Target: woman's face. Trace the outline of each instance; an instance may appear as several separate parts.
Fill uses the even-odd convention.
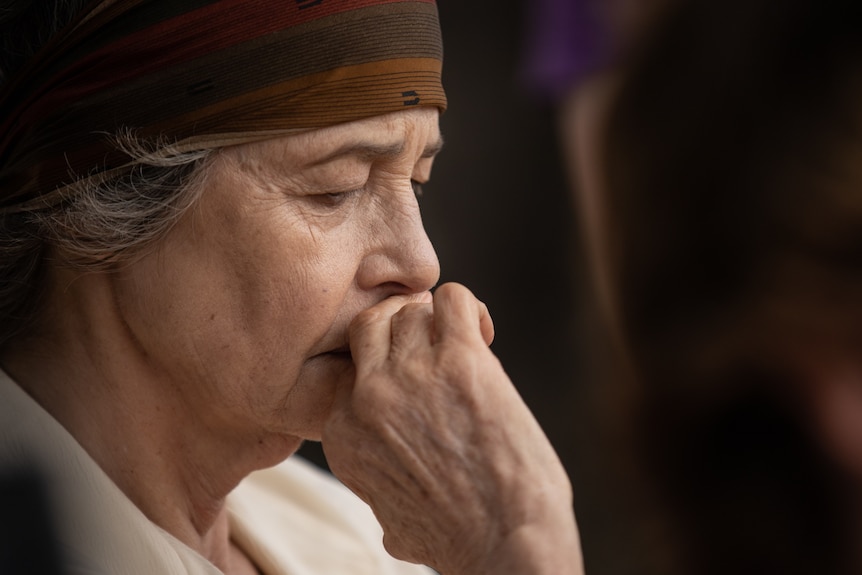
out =
[[[153,373],[182,398],[192,415],[208,426],[238,432],[271,432],[317,439],[338,383],[353,380],[353,366],[347,350],[347,326],[357,313],[394,294],[418,293],[428,290],[438,281],[439,265],[421,221],[413,182],[427,182],[440,141],[437,110],[420,108],[255,144],[222,150],[209,173],[200,203],[183,218],[157,251],[117,273],[117,306]]]

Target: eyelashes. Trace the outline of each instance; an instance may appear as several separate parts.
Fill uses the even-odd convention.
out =
[[[324,208],[329,209],[335,209],[345,204],[350,200],[364,192],[366,188],[359,188],[342,192],[333,192],[317,194],[310,196],[315,203]],[[413,193],[418,199],[424,196],[423,183],[416,180],[411,179],[410,182]]]
[[[348,200],[362,192],[362,188],[343,192],[339,192],[319,194],[313,196],[316,202],[325,207],[330,208],[338,207],[347,202]]]

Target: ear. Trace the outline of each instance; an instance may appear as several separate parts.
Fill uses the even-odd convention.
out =
[[[817,434],[826,452],[831,455],[836,462],[855,477],[862,480],[862,364],[855,362],[842,362],[830,365],[825,369],[818,369],[808,381],[809,408]]]

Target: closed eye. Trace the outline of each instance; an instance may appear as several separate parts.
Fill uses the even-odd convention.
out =
[[[334,208],[340,206],[362,191],[361,189],[356,189],[343,192],[335,192],[311,195],[314,201],[327,208]]]

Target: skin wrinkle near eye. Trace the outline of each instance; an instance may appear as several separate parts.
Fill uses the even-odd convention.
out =
[[[303,169],[297,177],[289,177],[280,169],[270,170],[264,174],[255,174],[257,180],[268,178],[264,185],[282,198],[285,194],[298,199],[308,198],[312,203],[301,204],[303,216],[318,220],[329,227],[348,217],[361,202],[366,194],[374,196],[379,192],[388,192],[409,186],[409,195],[415,198],[419,179],[427,181],[434,158],[420,158],[412,168],[411,178],[403,183],[404,169],[398,167],[402,162],[411,161],[407,156],[379,158],[370,163],[358,157],[337,155],[328,163],[315,162],[316,168],[309,171]],[[439,139],[434,145],[428,146],[426,150],[436,150],[439,145]],[[397,150],[404,154],[404,146],[398,146]],[[397,208],[402,210],[406,208],[402,205]],[[279,163],[279,168],[285,167]],[[357,147],[351,146],[352,151]]]
[[[319,241],[314,228],[311,221],[309,219],[306,223],[309,235],[311,238],[313,243],[318,244],[319,244]]]
[[[340,158],[352,156],[368,163],[380,160],[393,160],[404,153],[405,147],[405,141],[382,145],[364,142],[352,142],[342,146],[334,152],[319,160],[314,161],[306,167],[310,168],[330,163]],[[420,157],[423,159],[435,157],[441,150],[443,146],[443,140],[442,136],[434,142],[425,147]]]
[[[343,158],[355,158],[363,162],[369,164],[379,160],[389,160],[394,159],[403,154],[405,147],[404,141],[395,143],[382,145],[365,142],[352,142],[342,146],[334,152],[326,156],[307,165],[306,168],[314,168],[319,166],[326,165]]]

